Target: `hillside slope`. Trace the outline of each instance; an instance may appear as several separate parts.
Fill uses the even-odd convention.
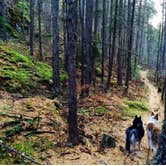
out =
[[[29,91],[40,87],[40,83],[46,83],[47,85],[51,83],[52,74],[52,70],[50,66],[48,64],[34,61],[30,56],[23,55],[12,49],[6,45],[0,45],[0,67],[1,65],[0,72],[0,84],[1,88],[6,90],[10,92],[18,92],[25,93]]]

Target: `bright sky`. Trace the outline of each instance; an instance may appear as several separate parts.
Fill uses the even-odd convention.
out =
[[[161,21],[162,17],[162,11],[161,2],[162,4],[163,0],[153,0],[155,4],[156,11],[157,11],[156,15],[152,18],[151,23],[153,26],[157,28],[158,26]]]

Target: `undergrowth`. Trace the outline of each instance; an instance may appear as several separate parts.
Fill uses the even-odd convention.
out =
[[[138,115],[140,116],[143,112],[147,112],[148,110],[148,105],[146,100],[145,99],[141,101],[133,101],[129,100],[126,98],[125,97],[122,101],[122,103],[118,106],[122,114],[122,116],[135,117],[133,116]]]

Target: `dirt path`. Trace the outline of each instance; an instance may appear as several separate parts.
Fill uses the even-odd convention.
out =
[[[131,124],[132,120],[133,119],[130,119],[126,121],[104,122],[104,118],[101,122],[101,118],[98,125],[98,127],[99,127],[103,129],[104,128],[106,132],[112,131],[111,132],[115,133],[116,137],[116,147],[112,149],[105,149],[105,153],[103,154],[98,153],[97,150],[98,146],[96,144],[88,146],[91,151],[91,153],[90,154],[83,151],[79,152],[82,147],[80,146],[74,148],[72,153],[63,157],[58,158],[53,155],[54,157],[50,158],[50,160],[49,160],[51,164],[101,164],[119,165],[123,164],[132,165],[142,165],[146,164],[147,150],[147,143],[146,134],[144,137],[142,143],[142,152],[137,154],[133,159],[129,157],[127,159],[124,154],[124,153],[121,152],[119,147],[121,146],[125,147],[125,139],[124,134],[127,127]],[[148,99],[149,101],[149,112],[143,114],[142,117],[144,124],[144,128],[145,126],[147,121],[151,114],[151,111],[155,111],[159,108],[160,117],[159,115],[160,123],[162,120],[162,116],[163,106],[160,101],[160,95],[157,91],[157,88],[151,83],[149,81],[147,77],[147,71],[141,71],[141,81],[142,79],[147,87],[148,87],[149,91]],[[91,128],[95,128],[96,124],[92,122],[91,126],[88,126],[88,129],[90,133]]]
[[[161,100],[161,94],[159,94],[156,87],[151,83],[150,82],[147,77],[147,72],[149,71],[141,71],[141,78],[144,82],[148,88],[149,90],[148,101],[149,99],[149,111],[152,112],[152,111],[158,113],[159,113],[159,119],[160,123],[162,122],[163,118],[163,103],[162,105],[160,98]],[[146,114],[143,116],[146,121],[149,118],[146,115]]]

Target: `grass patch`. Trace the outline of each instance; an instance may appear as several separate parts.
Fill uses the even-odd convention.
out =
[[[81,107],[78,111],[79,114],[84,115],[90,112],[89,111],[89,110],[85,108]]]
[[[8,165],[15,164],[32,164],[30,163],[26,160],[18,155],[15,155],[8,152],[5,149],[1,148],[0,149],[0,164]],[[25,141],[21,142],[17,141],[11,145],[7,143],[4,143],[7,141],[3,142],[5,141],[2,142],[8,146],[10,146],[18,151],[23,153],[31,157],[34,157],[34,153],[33,144],[31,142],[27,141]]]
[[[98,116],[101,116],[108,112],[109,110],[108,111],[105,107],[101,106],[96,106],[98,107],[93,107],[87,108],[81,107],[78,111],[78,113],[83,115],[91,113]]]
[[[123,98],[122,103],[123,104],[119,105],[119,108],[123,116],[134,117],[136,115],[140,116],[143,112],[147,112],[148,110],[148,106],[147,101],[143,100],[145,101],[132,101],[125,99],[124,100]]]
[[[54,143],[51,141],[50,141],[46,138],[43,137],[38,139],[34,142],[33,147],[34,149],[38,151],[41,151],[51,149],[54,147]]]
[[[93,110],[93,113],[94,111],[95,115],[100,115],[98,116],[103,115],[108,111],[105,107],[101,106],[97,106],[99,107],[95,107]]]
[[[25,142],[16,142],[13,146],[13,148],[19,151],[20,152],[24,153],[29,156],[33,157],[34,155],[33,150],[34,152],[33,148],[33,144],[32,143],[28,141],[23,141]]]

